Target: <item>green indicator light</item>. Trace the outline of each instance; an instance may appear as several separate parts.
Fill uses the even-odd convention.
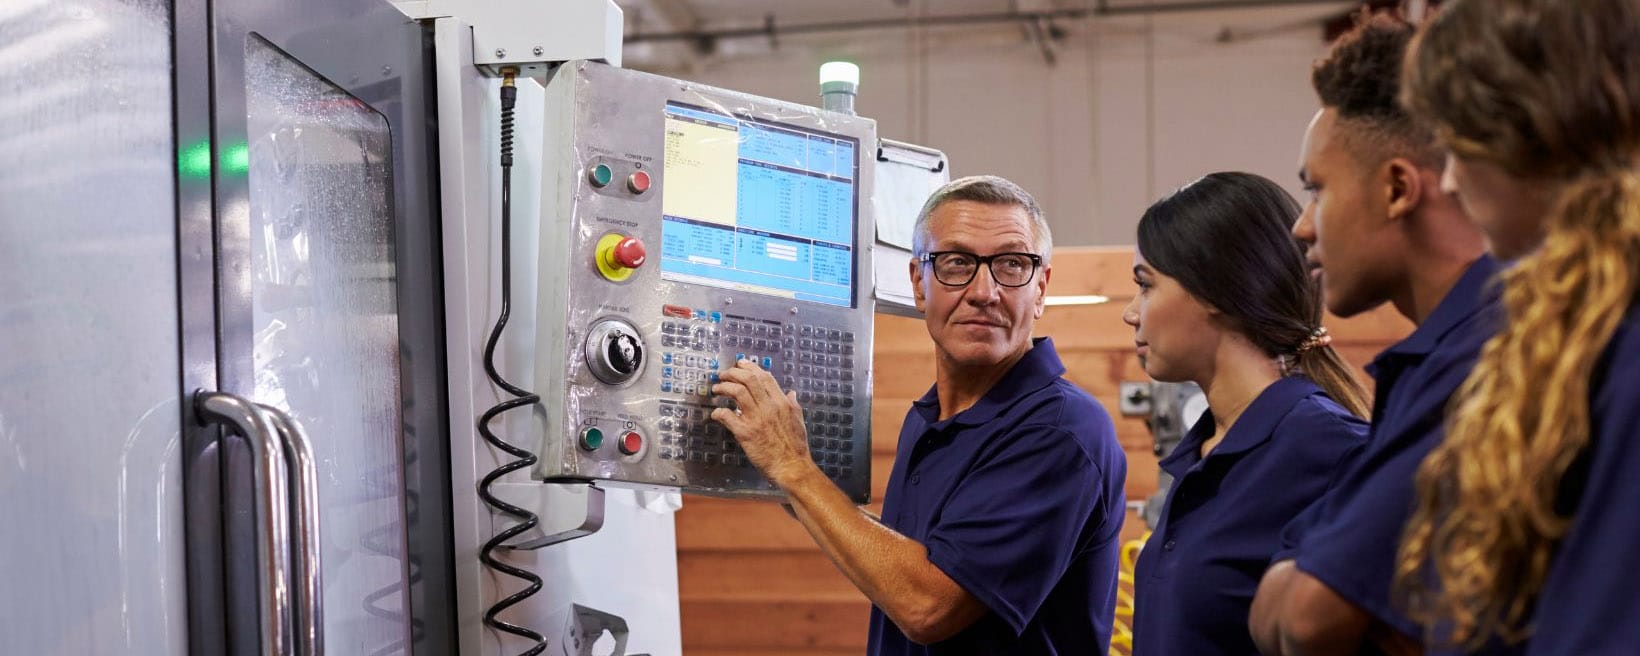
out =
[[[591,182],[596,186],[601,187],[607,186],[613,179],[613,172],[607,165],[599,164],[590,171]]]
[[[240,143],[229,146],[222,154],[222,167],[224,172],[230,174],[244,174],[248,172],[249,162],[248,145]]]
[[[603,433],[600,428],[592,427],[584,430],[582,434],[582,448],[588,451],[593,451],[601,447],[604,437]]]
[[[201,178],[208,178],[211,171],[211,161],[210,144],[207,140],[186,147],[179,152],[179,171],[184,177]]]

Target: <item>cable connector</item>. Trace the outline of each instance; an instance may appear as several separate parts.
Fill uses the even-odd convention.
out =
[[[511,167],[513,163],[512,149],[513,115],[517,97],[516,77],[519,71],[516,67],[508,67],[501,68],[503,77],[500,91],[501,109],[501,166],[506,167]]]

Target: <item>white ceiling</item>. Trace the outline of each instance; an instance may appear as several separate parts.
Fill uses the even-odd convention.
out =
[[[1269,16],[1289,16],[1292,12],[1237,11],[1253,5],[1291,5],[1296,12],[1317,16],[1339,11],[1344,0],[615,0],[626,16],[626,66],[674,75],[742,57],[760,57],[772,51],[809,48],[826,51],[831,56],[853,56],[894,47],[906,38],[902,21],[923,17],[1003,17],[1013,12],[1034,13],[1066,10],[1088,12],[1100,9],[1142,21],[1138,13],[1152,9],[1215,9],[1207,12],[1191,11],[1177,17],[1218,15],[1217,20],[1235,21],[1235,33],[1285,30],[1292,25],[1266,25]],[[1008,20],[935,26],[943,38],[1009,40],[1047,52],[1076,41],[1095,23],[1063,16],[1050,21],[1034,22]],[[876,28],[791,33],[793,27],[859,22],[876,23]],[[1100,22],[1108,29],[1122,29],[1121,20]],[[1302,20],[1304,29],[1313,29],[1314,17]],[[765,30],[772,19],[773,36]],[[690,34],[688,39],[670,38]]]
[[[692,27],[717,28],[760,26],[771,13],[778,25],[845,21],[907,18],[920,10],[932,15],[1008,12],[1016,6],[1026,9],[1081,7],[1091,4],[1085,0],[708,0],[615,0],[627,14],[629,32],[682,31]],[[696,25],[687,25],[688,20],[699,21]]]
[[[773,16],[777,26],[849,21],[901,19],[923,14],[932,16],[1006,13],[1012,11],[1032,12],[1059,9],[1092,9],[1099,5],[1117,11],[1135,11],[1150,7],[1165,9],[1172,5],[1186,5],[1198,8],[1220,7],[1230,9],[1251,4],[1305,4],[1306,0],[1172,0],[614,0],[627,14],[629,34],[761,26],[768,16]]]

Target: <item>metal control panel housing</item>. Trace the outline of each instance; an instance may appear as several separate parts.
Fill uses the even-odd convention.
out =
[[[872,120],[588,62],[571,62],[556,69],[545,83],[545,113],[536,378],[545,426],[535,476],[547,480],[585,480],[676,487],[705,495],[776,498],[783,496],[748,462],[731,433],[708,417],[712,409],[729,404],[709,393],[716,374],[744,356],[767,368],[804,406],[811,453],[822,470],[859,504],[869,501],[872,314],[871,253],[875,225],[871,214],[876,128]]]

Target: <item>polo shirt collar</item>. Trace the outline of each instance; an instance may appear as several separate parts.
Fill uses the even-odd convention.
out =
[[[1452,330],[1488,305],[1498,296],[1499,290],[1491,282],[1502,267],[1491,255],[1483,255],[1470,266],[1427,318],[1407,337],[1379,354],[1367,368],[1368,373],[1377,377],[1387,360],[1399,357],[1423,357],[1433,352]]]
[[[1321,391],[1316,384],[1303,376],[1289,376],[1278,380],[1265,389],[1241,414],[1225,437],[1211,453],[1209,457],[1233,455],[1256,448],[1271,438],[1275,429],[1300,400]],[[1204,413],[1170,454],[1160,462],[1161,467],[1176,479],[1181,479],[1188,470],[1201,460],[1199,447],[1217,431],[1215,421],[1211,411]]]
[[[1033,347],[973,406],[944,421],[939,421],[940,411],[937,384],[931,387],[923,397],[914,402],[914,409],[932,431],[943,431],[949,428],[978,426],[991,422],[1020,399],[1050,384],[1062,376],[1066,370],[1055,349],[1051,337],[1033,338]]]

